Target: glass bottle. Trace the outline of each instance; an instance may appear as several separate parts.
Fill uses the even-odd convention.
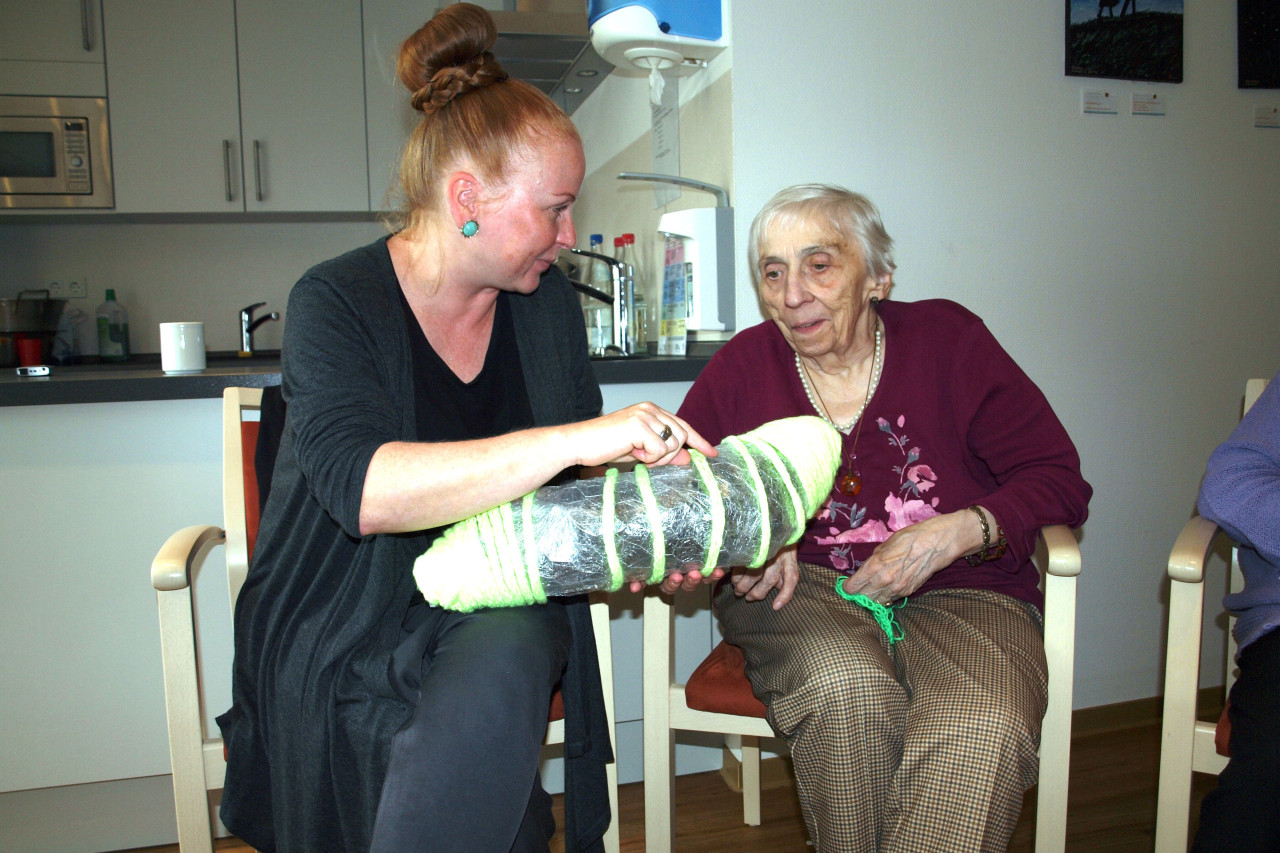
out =
[[[646,309],[646,292],[648,281],[635,248],[635,233],[624,233],[622,237],[625,256],[623,261],[632,265],[633,287],[633,310],[631,319],[630,330],[636,353],[642,354],[647,350],[648,330],[648,319]]]
[[[108,288],[105,295],[105,301],[98,306],[96,313],[99,358],[104,361],[115,362],[125,362],[130,355],[127,311],[116,299],[114,289]]]
[[[580,294],[582,307],[586,324],[589,354],[598,356],[605,354],[605,348],[612,343],[612,309],[608,304],[587,294]],[[607,295],[612,295],[613,291],[611,270],[606,262],[595,258],[585,258],[586,269],[583,278],[585,284]],[[589,238],[589,251],[603,255],[603,236],[599,234],[591,234]]]
[[[611,296],[613,292],[613,282],[611,269],[607,263],[595,258],[588,258],[588,274],[585,278],[585,282],[595,289]],[[604,255],[603,242],[603,235],[593,233],[590,237],[590,251],[599,255]],[[585,297],[591,302],[600,303],[592,297]]]

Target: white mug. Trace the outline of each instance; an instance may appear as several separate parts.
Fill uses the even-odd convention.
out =
[[[202,322],[171,322],[159,324],[162,369],[167,374],[174,375],[198,373],[206,368],[206,355]]]

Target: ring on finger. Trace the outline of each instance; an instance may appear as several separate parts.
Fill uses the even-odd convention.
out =
[[[668,424],[664,424],[662,431],[659,434],[660,439],[665,443],[673,434],[672,427]]]

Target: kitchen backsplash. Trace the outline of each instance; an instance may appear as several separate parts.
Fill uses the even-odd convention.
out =
[[[204,321],[207,349],[212,352],[239,349],[239,309],[265,300],[263,311],[279,311],[283,320],[290,288],[310,266],[387,233],[379,223],[266,223],[9,225],[0,220],[0,297],[15,297],[20,290],[45,287],[49,281],[86,280],[87,296],[67,303],[91,317],[110,287],[129,312],[131,348],[134,353],[159,353],[158,323],[175,321]],[[283,323],[265,323],[253,333],[256,349],[279,350]],[[91,321],[80,326],[80,353],[93,355],[98,347]]]

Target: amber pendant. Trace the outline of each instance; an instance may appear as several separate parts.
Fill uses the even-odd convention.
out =
[[[843,494],[850,497],[856,496],[860,493],[862,486],[861,478],[858,475],[851,473],[840,475],[837,485],[838,490]]]

